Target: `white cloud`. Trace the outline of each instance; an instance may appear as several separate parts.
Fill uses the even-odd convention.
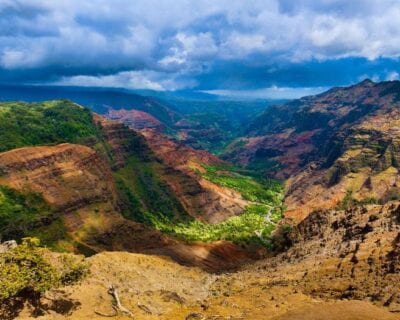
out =
[[[158,62],[162,67],[166,67],[180,65],[187,63],[212,59],[217,54],[218,50],[212,35],[210,32],[194,34],[190,34],[179,32],[170,40],[174,43],[168,50],[168,55],[161,58]]]
[[[386,80],[390,81],[399,80],[399,73],[395,71],[391,71],[391,72],[387,74]]]
[[[295,99],[300,98],[306,96],[318,94],[327,90],[329,88],[323,87],[302,88],[282,87],[273,86],[271,87],[253,90],[228,90],[230,89],[222,90],[207,90],[202,92],[217,95],[223,97],[233,98],[238,99],[246,99],[250,98],[255,99]]]
[[[7,48],[5,48],[1,54],[0,59],[0,65],[6,69],[25,68],[30,68],[36,66],[39,62],[43,60],[44,54],[41,50],[36,47],[29,51],[27,50],[22,50]]]
[[[111,75],[99,76],[95,76],[81,75],[69,77],[64,77],[55,84],[60,85],[87,86],[90,87],[120,87],[132,89],[146,89],[158,91],[165,91],[167,90],[172,91],[194,84],[189,81],[188,83],[180,83],[179,80],[169,77],[168,75],[151,71],[126,71]]]

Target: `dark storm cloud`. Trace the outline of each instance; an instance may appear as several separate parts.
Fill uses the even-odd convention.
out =
[[[0,0],[0,82],[38,82],[80,85],[118,86],[130,88],[145,88],[159,90],[171,90],[183,88],[194,88],[200,90],[256,90],[275,86],[284,87],[320,87],[352,83],[363,77],[378,79],[396,79],[400,70],[398,60],[400,53],[400,2],[392,0],[319,0],[271,0],[267,1],[213,0],[192,1],[188,0],[116,0],[112,1],[104,0],[91,1],[81,0]]]

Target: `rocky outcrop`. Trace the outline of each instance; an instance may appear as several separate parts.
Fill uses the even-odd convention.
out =
[[[5,253],[17,247],[17,242],[14,240],[10,240],[8,241],[0,242],[0,254]]]
[[[281,282],[288,286],[292,285],[303,292],[317,297],[341,299],[348,299],[369,300],[380,306],[385,306],[396,312],[400,312],[400,275],[398,271],[400,266],[399,254],[400,238],[400,226],[399,222],[400,202],[396,201],[383,205],[373,205],[361,206],[339,211],[332,210],[324,211],[315,211],[306,218],[291,231],[292,247],[285,252],[271,259],[259,263],[248,269],[253,271],[258,270],[259,277],[268,276],[271,282]]]

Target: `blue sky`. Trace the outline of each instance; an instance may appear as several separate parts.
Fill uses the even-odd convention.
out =
[[[400,0],[168,0],[0,0],[0,83],[34,83],[121,87],[135,89],[168,90],[190,89],[234,96],[292,98],[321,91],[328,87],[355,83],[367,77],[376,81],[398,79],[400,72]]]

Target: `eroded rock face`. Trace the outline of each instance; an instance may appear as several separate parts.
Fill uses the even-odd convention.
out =
[[[118,230],[130,230],[125,233],[133,244],[129,247],[133,251],[141,251],[151,248],[158,248],[172,243],[159,232],[134,222],[123,219],[120,213],[118,195],[113,178],[111,169],[107,161],[91,148],[85,146],[73,144],[62,144],[54,146],[29,147],[11,150],[0,154],[0,166],[2,174],[0,178],[0,184],[5,185],[20,191],[28,191],[41,194],[44,200],[52,206],[55,212],[52,217],[47,217],[43,224],[51,224],[51,219],[61,218],[68,233],[74,241],[78,242],[94,252],[103,250],[116,248],[115,241],[122,237],[117,237]],[[136,235],[140,235],[140,241],[134,241]],[[124,242],[120,242],[118,249],[124,247]],[[36,227],[40,227],[39,221]]]
[[[165,181],[171,188],[181,202],[186,211],[195,218],[209,223],[218,223],[232,216],[240,214],[249,203],[241,197],[240,193],[228,188],[224,188],[202,178],[196,171],[204,171],[203,165],[213,165],[224,164],[225,162],[205,151],[201,150],[196,150],[174,141],[164,136],[153,130],[142,130],[141,132],[155,155],[164,163],[168,166],[164,172],[164,177]]]
[[[113,183],[111,171],[107,163],[103,161],[93,149],[85,146],[73,144],[61,144],[56,146],[30,147],[16,149],[0,154],[0,169],[2,173],[0,183],[18,190],[27,190],[40,193],[46,201],[60,211],[70,212],[95,203],[116,203],[116,192]]]
[[[93,114],[93,119],[99,126],[105,142],[109,147],[108,153],[104,155],[109,162],[113,170],[119,169],[125,166],[128,158],[133,154],[138,155],[144,159],[151,157],[150,151],[144,142],[143,137],[133,130],[131,130],[125,125],[119,122],[110,120],[96,114]]]
[[[153,129],[140,130],[140,133],[128,129],[124,124],[95,115],[94,120],[99,123],[105,139],[111,148],[111,162],[114,170],[123,168],[126,164],[129,157],[133,155],[139,157],[146,162],[152,161],[158,163],[159,169],[157,173],[159,177],[169,188],[186,212],[193,217],[202,221],[212,223],[218,223],[232,216],[240,214],[248,204],[239,193],[231,189],[221,187],[202,178],[196,171],[204,170],[203,165],[214,165],[226,163],[217,157],[204,150],[196,150],[171,140]]]
[[[155,154],[161,158],[167,164],[174,167],[178,167],[182,166],[184,168],[188,166],[191,162],[195,163],[199,163],[207,165],[224,164],[224,161],[204,150],[196,150],[194,149],[172,140],[154,130],[140,130],[141,133],[146,139]]]

